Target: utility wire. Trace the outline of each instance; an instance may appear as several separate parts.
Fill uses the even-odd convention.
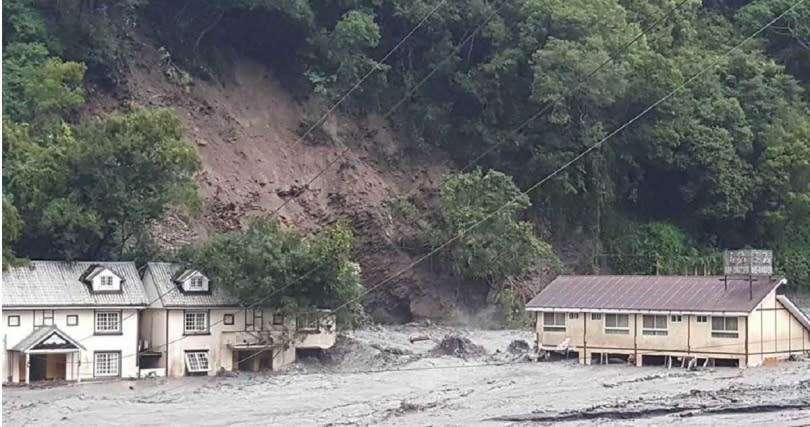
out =
[[[436,6],[423,16],[421,20],[391,49],[360,79],[336,102],[314,123],[309,127],[305,133],[300,136],[293,144],[293,147],[303,140],[316,128],[325,121],[332,112],[340,105],[357,89],[373,74],[379,70],[378,64],[383,64],[387,60],[441,7],[445,4],[447,0],[440,0]]]
[[[387,119],[409,98],[425,83],[450,59],[486,25],[487,25],[505,3],[507,0],[503,0],[497,8],[493,8],[490,14],[477,26],[472,31],[468,32],[459,44],[453,48],[451,52],[447,55],[424,77],[415,85],[392,107],[382,116],[383,121]],[[346,146],[334,159],[330,161],[305,183],[302,191],[292,195],[288,198],[277,208],[272,211],[270,215],[274,216],[289,203],[309,190],[311,184],[319,178],[330,168],[341,159],[352,147]]]
[[[643,110],[631,119],[585,150],[521,193],[521,195],[526,195],[552,178],[603,144],[609,139],[629,126],[693,81],[718,64],[719,60],[713,62],[664,96]],[[416,266],[487,221],[511,204],[520,196],[516,197],[506,203],[480,220],[398,271],[384,279],[375,285],[365,289],[359,296],[338,306],[331,311],[335,312],[355,302],[369,293],[385,285]],[[727,55],[734,51],[772,25],[804,1],[800,0],[795,4],[726,52]],[[518,132],[532,120],[540,116],[540,113],[532,115],[512,132]],[[307,183],[307,187],[348,150],[342,152],[337,158]],[[654,27],[651,26],[634,38],[633,42],[637,41]],[[607,62],[603,62],[596,70],[588,75],[589,77],[596,73],[600,67],[604,66]],[[675,9],[671,9],[664,17],[669,16]],[[258,354],[254,354],[244,360],[258,356]],[[656,25],[662,22],[663,18],[656,21]],[[676,8],[686,3],[682,1]],[[487,19],[476,31],[489,20]],[[428,77],[438,68],[431,71]],[[399,106],[402,102],[398,102],[395,106]],[[420,83],[425,82],[424,78]],[[629,47],[629,43],[625,48]]]
[[[719,59],[713,61],[674,89],[647,107],[623,124],[539,181],[529,187],[514,198],[462,231],[400,270],[372,286],[363,290],[360,295],[335,307],[331,312],[334,313],[345,307],[358,301],[369,293],[383,286],[410,269],[414,267],[479,226],[489,220],[511,204],[521,195],[527,195],[594,150],[602,146],[606,141],[626,128],[668,99],[692,82],[720,63]],[[727,51],[726,55],[735,51],[797,7],[806,0],[799,0],[790,7]],[[239,361],[240,363],[256,356],[267,350],[261,350]],[[478,26],[471,36],[487,22],[489,17],[485,22]],[[525,126],[526,121],[521,126]]]
[[[403,273],[411,269],[455,241],[466,235],[467,233],[485,223],[514,202],[520,197],[528,194],[548,181],[594,150],[600,147],[612,137],[622,131],[695,80],[720,63],[720,59],[716,59],[674,89],[644,109],[629,120],[586,149],[528,188],[515,197],[470,226],[464,229],[437,247],[387,278],[373,286],[365,289],[361,295],[336,307],[332,311],[337,311],[363,297],[370,292],[388,283]],[[804,2],[806,0],[799,0],[790,7],[727,51],[727,56],[755,37]]]
[[[683,82],[674,89],[644,109],[629,120],[564,164],[522,192],[521,195],[527,195],[594,150],[600,147],[609,139],[622,131],[695,80],[720,63],[719,59],[714,61]],[[483,218],[462,231],[407,266],[373,286],[365,289],[360,295],[335,307],[331,312],[334,313],[347,306],[354,303],[372,291],[379,288],[417,265],[487,221],[514,202],[520,195],[512,199],[493,211]],[[798,0],[794,4],[750,35],[725,52],[726,56],[733,52],[768,28],[806,0]],[[493,13],[469,35],[472,36],[485,25],[494,14]],[[262,350],[240,361],[241,362],[257,356],[267,350]],[[187,337],[184,336],[174,342]]]
[[[690,0],[682,0],[632,39],[626,43],[617,50],[620,55],[626,53],[627,49],[667,19]],[[616,60],[619,55],[615,56],[611,55],[604,61],[590,72],[575,86],[564,93],[560,98],[561,100],[574,93],[592,78],[597,73],[603,68]],[[547,112],[555,103],[548,101],[544,107],[524,121],[509,133],[515,135],[531,122],[538,118]],[[464,166],[460,171],[463,172],[468,168],[476,163],[488,154],[504,143],[507,139],[502,140],[483,152],[478,156]]]

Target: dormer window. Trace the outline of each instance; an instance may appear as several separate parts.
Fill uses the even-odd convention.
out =
[[[100,276],[100,284],[99,288],[105,290],[113,290],[114,288],[114,277],[110,275]]]
[[[123,279],[114,272],[102,265],[96,264],[90,267],[82,276],[80,279],[88,285],[89,285],[92,292],[105,293],[114,292],[121,292],[121,286]]]
[[[199,276],[195,276],[197,277],[192,277],[190,280],[189,289],[192,290],[203,290],[204,288],[204,281],[203,277]]]
[[[209,291],[209,282],[208,278],[197,270],[181,270],[174,276],[174,281],[183,292],[205,292]]]

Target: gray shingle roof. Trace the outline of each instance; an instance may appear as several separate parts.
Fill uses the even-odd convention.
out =
[[[759,277],[753,280],[753,299],[749,295],[749,283],[747,278],[729,277],[727,291],[722,276],[572,276],[564,275],[558,277],[526,305],[527,309],[585,309],[661,311],[706,312],[750,312],[772,290],[781,283],[782,278]]]
[[[150,289],[150,294],[155,293],[160,300],[152,305],[159,307],[200,307],[223,306],[240,306],[239,301],[220,286],[212,281],[209,285],[210,291],[198,293],[188,292],[182,292],[178,285],[174,280],[175,276],[183,267],[178,264],[163,262],[151,262],[146,265],[145,275],[152,274],[151,282],[144,277],[145,287],[154,284],[155,289]]]
[[[11,267],[2,273],[2,307],[75,306],[146,306],[148,301],[134,262],[77,262],[55,261],[32,261],[26,265]],[[100,265],[110,270],[123,279],[121,286],[121,293],[92,293],[89,286],[79,278],[93,265]]]

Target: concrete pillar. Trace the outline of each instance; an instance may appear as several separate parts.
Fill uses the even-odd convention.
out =
[[[30,384],[30,354],[26,353],[25,354],[25,384]]]
[[[642,367],[642,360],[643,356],[644,355],[640,354],[636,357],[635,361],[635,365],[638,367]]]
[[[591,365],[592,363],[592,352],[590,351],[585,351],[584,354],[584,364],[587,365]]]
[[[11,368],[12,378],[12,383],[18,383],[21,381],[21,377],[22,373],[19,368],[20,364],[20,359],[22,356],[22,354],[18,352],[12,352],[11,355],[12,364]]]

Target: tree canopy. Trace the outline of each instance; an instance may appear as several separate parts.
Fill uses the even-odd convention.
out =
[[[177,255],[178,261],[190,267],[203,271],[210,279],[219,283],[246,304],[271,307],[280,307],[289,311],[303,310],[309,307],[334,308],[345,304],[349,309],[344,313],[351,313],[359,309],[359,297],[362,293],[359,266],[351,261],[351,252],[354,242],[351,230],[341,223],[323,231],[315,237],[306,237],[297,232],[282,228],[273,218],[257,218],[246,229],[216,235],[204,242],[184,247]]]
[[[486,153],[477,165],[510,176],[517,189],[528,188],[710,64],[717,65],[516,205],[502,232],[523,236],[543,230],[551,241],[582,240],[599,242],[598,247],[702,259],[719,249],[751,246],[775,249],[779,268],[793,280],[810,285],[807,269],[810,198],[810,113],[807,90],[810,85],[810,4],[800,5],[737,51],[728,50],[794,4],[789,0],[706,1],[656,0],[470,0],[445,2],[383,63],[378,62],[438,5],[435,0],[249,0],[229,1],[107,0],[98,2],[13,0],[4,2],[4,46],[4,152],[11,160],[3,204],[15,207],[24,223],[20,241],[39,242],[52,237],[63,249],[35,250],[16,245],[19,255],[63,254],[67,256],[120,250],[169,201],[163,195],[188,194],[186,183],[194,168],[175,142],[180,139],[164,113],[138,110],[111,116],[106,124],[77,122],[75,112],[84,102],[83,77],[114,84],[118,71],[127,64],[133,30],[144,28],[184,67],[203,78],[216,73],[226,53],[235,51],[267,63],[296,90],[336,100],[372,69],[374,73],[346,102],[353,112],[384,112],[408,95],[391,120],[411,148],[438,147],[462,166]],[[182,156],[178,176],[163,175],[161,196],[132,192],[135,197],[155,197],[144,211],[126,218],[99,205],[110,201],[87,196],[99,190],[88,183],[109,170],[88,171],[95,159],[118,155],[145,169]],[[466,184],[506,190],[489,171],[449,179],[443,186],[436,241],[456,232],[486,210],[463,201]],[[444,253],[452,269],[479,278],[514,270],[500,265],[488,252],[497,242],[484,236],[475,236]],[[130,148],[164,143],[163,158],[140,159],[128,152],[119,135],[138,135]],[[641,266],[617,257],[599,268],[615,271],[638,270]],[[34,171],[33,164],[81,187],[79,191]],[[104,190],[134,191],[113,177]],[[647,244],[634,244],[638,229],[649,233]],[[678,235],[679,246],[654,243]],[[534,228],[516,219],[519,210]],[[85,235],[96,236],[88,242],[74,240]],[[58,147],[75,146],[82,155]],[[547,112],[526,122],[543,108]]]

